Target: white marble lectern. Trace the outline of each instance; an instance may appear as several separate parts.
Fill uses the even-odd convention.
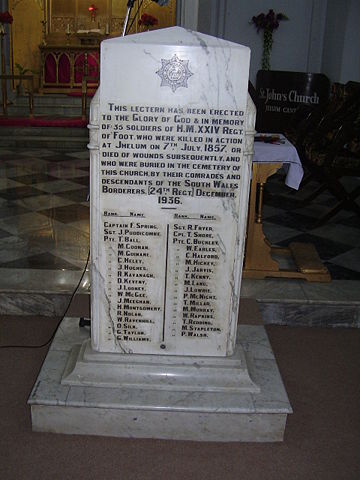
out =
[[[67,394],[65,402],[45,406],[38,387],[30,399],[34,429],[69,433],[227,441],[272,441],[282,439],[287,415],[291,410],[263,326],[241,326],[237,335],[239,301],[256,109],[247,93],[250,52],[247,47],[176,27],[106,41],[101,44],[101,77],[100,86],[91,104],[90,121],[91,191],[91,340],[69,339],[57,388]],[[68,318],[63,326],[74,336],[74,327]],[[54,356],[61,331],[52,348]]]

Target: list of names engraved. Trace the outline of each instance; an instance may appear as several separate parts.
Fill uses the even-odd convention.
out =
[[[161,245],[163,236],[162,225],[147,222],[142,214],[131,212],[127,215],[120,215],[113,211],[104,211],[104,242],[106,246],[107,267],[108,271],[106,289],[110,300],[111,316],[116,321],[108,326],[108,337],[115,335],[118,341],[150,341],[151,326],[161,321],[161,300],[153,287],[162,281],[162,265],[153,261],[154,253]]]
[[[101,113],[100,128],[99,188],[102,225],[102,236],[106,266],[105,288],[108,307],[108,320],[104,337],[110,344],[115,338],[120,350],[153,353],[187,353],[187,346],[196,340],[202,341],[202,352],[224,349],[228,326],[223,320],[229,317],[232,306],[231,274],[234,267],[234,252],[237,239],[237,223],[234,218],[240,191],[244,114],[241,110],[141,105],[121,105],[109,102]]]

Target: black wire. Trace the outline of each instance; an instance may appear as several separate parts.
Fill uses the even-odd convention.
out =
[[[125,33],[125,34],[129,34],[128,33],[131,29],[137,16],[142,5],[144,0],[141,0],[141,1],[135,14],[130,25],[127,29]]]
[[[42,348],[48,345],[54,338],[58,330],[61,323],[65,317],[69,309],[72,302],[84,276],[89,262],[90,256],[90,251],[89,251],[84,269],[82,274],[71,296],[68,304],[66,308],[64,313],[57,324],[52,334],[48,340],[44,343],[40,345],[0,345],[0,348],[28,348],[32,349]]]

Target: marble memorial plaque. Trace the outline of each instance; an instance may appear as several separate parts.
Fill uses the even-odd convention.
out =
[[[250,51],[247,47],[180,28],[173,28],[103,41],[101,47],[101,83],[91,106],[90,133],[91,171],[92,345],[95,350],[105,352],[217,356],[229,356],[234,352],[245,236],[255,111],[247,92]]]

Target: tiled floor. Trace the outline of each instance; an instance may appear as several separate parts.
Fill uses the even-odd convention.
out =
[[[314,244],[322,260],[329,270],[333,280],[360,280],[360,217],[352,211],[342,210],[326,224],[321,226],[316,226],[316,222],[330,208],[336,204],[337,200],[328,192],[323,193],[309,204],[304,206],[304,199],[315,190],[318,184],[313,181],[306,184],[297,191],[291,189],[285,185],[282,176],[278,174],[268,181],[264,204],[264,230],[271,242],[279,246],[286,246],[292,241]],[[360,179],[346,179],[342,181],[360,184]]]
[[[58,152],[45,149],[28,150],[0,148],[0,297],[4,292],[71,293],[76,285],[85,266],[89,250],[89,204],[87,200],[89,189],[89,159],[87,151],[75,152]],[[260,301],[281,301],[285,298],[290,301],[311,303],[315,301],[332,302],[336,301],[360,303],[360,218],[348,211],[340,212],[335,219],[323,226],[314,228],[315,221],[335,200],[325,192],[310,205],[302,206],[302,200],[316,187],[314,183],[308,184],[297,192],[286,187],[281,174],[273,177],[267,184],[264,208],[264,230],[272,244],[284,246],[292,241],[311,242],[315,245],[321,258],[328,267],[333,280],[330,284],[309,284],[303,281],[274,279],[258,280],[244,280],[242,295],[255,298]],[[87,274],[83,284],[88,289],[89,279]]]
[[[89,165],[88,152],[74,152],[60,153],[45,149],[27,150],[0,150],[0,290],[56,292],[70,293],[83,272],[89,249],[89,204],[87,200],[89,189]],[[24,285],[24,277],[28,278]]]

